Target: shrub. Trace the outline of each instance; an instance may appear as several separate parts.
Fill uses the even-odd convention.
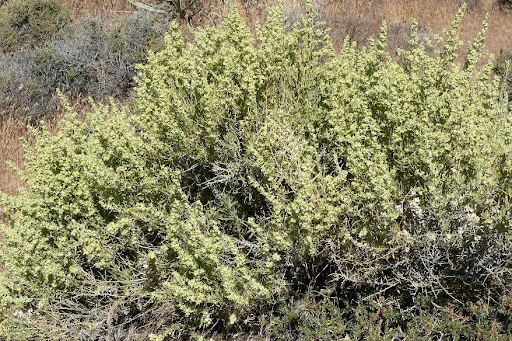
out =
[[[456,34],[464,13],[462,9],[444,38],[437,37],[437,45],[419,38],[415,24],[408,51],[398,51],[399,63],[387,53],[387,27],[383,26],[380,38],[361,50],[348,40],[337,55],[311,4],[305,16],[290,28],[280,9],[270,9],[266,22],[253,33],[236,12],[219,26],[194,30],[192,39],[185,39],[175,23],[165,38],[164,50],[149,54],[147,63],[140,66],[133,109],[97,105],[83,122],[70,113],[56,134],[37,133],[37,143],[28,153],[23,175],[28,187],[14,197],[4,197],[4,206],[8,213],[0,259],[6,270],[0,275],[0,311],[4,318],[0,331],[6,339],[59,340],[144,339],[150,332],[153,340],[199,337],[258,329],[284,306],[290,307],[313,291],[353,306],[358,297],[387,296],[400,313],[389,324],[407,322],[407,311],[430,310],[438,306],[464,306],[464,302],[486,302],[496,309],[512,287],[510,215],[512,124],[499,79],[491,79],[492,61],[484,63],[482,49],[486,25],[470,46],[466,56],[459,56],[460,42]],[[328,303],[328,314],[341,321],[336,327],[339,336],[344,325],[342,306]],[[373,316],[369,326],[374,335],[380,335],[379,322]],[[314,314],[313,325],[328,318]]]
[[[494,70],[498,75],[502,77],[503,82],[509,97],[509,100],[512,100],[512,47],[501,51]]]
[[[50,39],[71,21],[71,15],[69,10],[62,5],[61,1],[57,0],[10,0],[0,8],[0,49],[5,52],[11,52],[23,46],[31,47],[38,45]]]
[[[69,28],[70,32],[48,42],[46,46],[30,50],[18,51],[12,55],[2,55],[0,61],[4,67],[0,71],[0,94],[4,100],[0,105],[3,112],[16,116],[37,118],[52,114],[59,108],[55,89],[59,88],[67,96],[75,101],[90,97],[100,100],[111,96],[120,99],[127,98],[135,84],[133,80],[136,73],[135,64],[145,61],[147,50],[159,48],[164,33],[168,25],[167,21],[154,16],[137,13],[111,23],[98,18],[86,18]]]
[[[7,54],[2,54],[0,58],[0,95],[2,98],[0,105],[3,116],[11,115],[15,117],[17,116],[25,116],[24,113],[34,110],[39,111],[38,102],[32,96],[35,94],[31,91],[34,83],[30,73],[30,66],[31,54],[27,51],[19,51],[13,55]],[[23,113],[22,115],[18,115],[18,113]]]
[[[268,322],[265,336],[272,340],[366,340],[370,341],[395,340],[409,340],[413,341],[430,340],[439,340],[445,338],[449,340],[483,340],[504,341],[509,340],[512,332],[511,320],[502,324],[497,317],[501,315],[500,307],[492,307],[481,301],[469,304],[465,308],[455,307],[425,308],[420,306],[407,310],[400,306],[400,302],[392,298],[378,297],[365,298],[354,304],[328,299],[310,293],[300,300],[280,309],[278,314],[274,315]]]
[[[73,33],[51,42],[48,47],[37,52],[35,62],[34,74],[39,76],[41,87],[53,90],[58,87],[65,93],[74,97],[82,96],[99,98],[111,96],[118,97],[125,96],[134,85],[133,79],[136,73],[135,65],[144,61],[148,50],[158,48],[158,42],[162,37],[167,27],[167,23],[154,16],[137,13],[111,23],[95,18],[88,18],[81,21],[76,27]]]
[[[342,175],[349,195],[332,209],[343,210],[336,223],[338,233],[330,253],[339,267],[333,277],[344,283],[358,283],[362,286],[395,290],[413,299],[420,292],[439,304],[453,299],[462,301],[475,298],[483,287],[494,287],[495,292],[503,292],[511,272],[511,264],[506,260],[510,245],[507,196],[508,176],[507,155],[510,149],[510,123],[505,99],[500,102],[496,100],[500,95],[499,81],[488,82],[493,62],[479,68],[485,29],[472,43],[463,65],[456,63],[461,43],[455,35],[463,17],[461,11],[443,39],[436,38],[441,46],[433,56],[425,52],[430,44],[420,40],[414,25],[410,51],[398,51],[400,63],[393,62],[386,53],[386,30],[384,26],[381,38],[365,53],[360,53],[348,41],[338,58],[327,64],[330,79],[321,93],[332,93],[332,99],[326,99],[329,115],[325,115],[315,124],[325,130],[315,135],[322,141],[324,160],[332,160],[328,170]],[[492,276],[499,274],[505,276],[500,279]],[[478,85],[475,79],[485,82]]]
[[[510,0],[497,0],[496,2],[498,6],[501,10],[508,11],[512,11],[512,1]]]

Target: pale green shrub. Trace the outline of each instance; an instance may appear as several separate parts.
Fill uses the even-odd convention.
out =
[[[509,192],[511,122],[500,81],[491,77],[492,59],[486,62],[482,48],[487,24],[471,44],[467,55],[460,57],[457,30],[463,17],[464,7],[443,38],[437,36],[435,42],[419,38],[414,24],[410,51],[399,51],[400,61],[393,60],[387,53],[385,25],[380,39],[361,51],[347,41],[336,58],[324,31],[314,21],[313,9],[303,24],[287,35],[281,14],[272,14],[256,36],[257,46],[243,24],[232,21],[230,30],[206,30],[199,33],[195,44],[187,44],[179,34],[168,38],[166,51],[150,57],[148,65],[141,68],[138,92],[143,123],[155,122],[149,135],[167,141],[160,149],[182,167],[186,184],[203,202],[232,208],[229,218],[238,229],[244,220],[255,232],[246,229],[236,233],[256,235],[290,280],[315,285],[308,281],[319,276],[323,268],[331,269],[326,276],[338,284],[397,289],[412,301],[418,292],[434,300],[471,299],[490,287],[497,296],[510,288],[511,270],[508,196]]]
[[[126,111],[117,108],[97,107],[85,123],[69,116],[55,137],[47,132],[39,134],[35,148],[29,155],[26,180],[30,190],[22,189],[20,196],[10,199],[8,206],[14,212],[12,224],[3,231],[7,243],[2,254],[2,262],[6,270],[2,275],[2,290],[1,303],[3,308],[22,309],[16,316],[29,326],[25,329],[17,325],[6,334],[46,340],[58,331],[54,338],[69,340],[77,335],[90,339],[99,331],[107,332],[111,328],[108,315],[117,315],[116,305],[120,311],[116,321],[121,325],[135,315],[143,316],[149,311],[169,311],[161,307],[171,303],[187,316],[191,325],[210,325],[210,315],[235,314],[250,306],[255,299],[268,296],[268,291],[256,281],[258,270],[252,271],[234,238],[222,231],[213,211],[199,202],[188,202],[186,193],[180,188],[180,173],[164,154],[160,153],[140,135]],[[75,317],[81,310],[92,311],[82,318]],[[37,312],[32,315],[26,312],[29,307]],[[2,328],[8,328],[11,324],[3,323]]]
[[[463,15],[461,11],[443,39],[437,37],[439,47],[433,57],[425,53],[427,46],[413,33],[410,51],[399,51],[400,63],[393,62],[385,52],[385,28],[380,39],[365,53],[360,53],[347,43],[338,58],[329,65],[332,80],[322,93],[332,92],[332,99],[327,100],[330,110],[320,124],[327,127],[321,136],[330,141],[325,150],[328,159],[339,161],[331,165],[346,172],[350,203],[344,213],[347,228],[339,237],[341,242],[336,245],[333,253],[341,267],[340,276],[351,281],[371,282],[386,286],[406,286],[411,294],[420,291],[433,299],[447,296],[461,298],[474,290],[473,295],[501,281],[495,277],[497,273],[511,275],[511,262],[501,263],[510,248],[510,234],[508,197],[509,192],[510,115],[507,110],[507,102],[498,80],[490,81],[492,60],[481,66],[483,55],[480,50],[483,43],[486,26],[470,47],[463,66],[458,63],[460,44],[456,32]],[[380,266],[353,267],[352,261],[374,259],[377,263],[384,260]],[[337,256],[346,248],[354,249],[350,259]],[[496,250],[504,256],[490,257],[484,266],[482,259]],[[397,274],[407,270],[407,277]],[[354,222],[362,228],[354,229]],[[395,259],[395,252],[401,255]]]
[[[380,39],[361,51],[347,41],[337,55],[310,5],[306,16],[291,28],[278,8],[269,10],[268,20],[253,33],[236,12],[218,27],[195,30],[192,39],[186,39],[174,24],[165,39],[165,49],[149,55],[147,64],[140,66],[133,113],[126,108],[96,106],[84,122],[69,114],[57,134],[38,133],[36,146],[30,150],[24,175],[28,186],[16,197],[4,198],[10,223],[3,227],[5,239],[0,259],[6,270],[0,277],[3,336],[12,339],[98,340],[115,338],[137,340],[152,332],[155,340],[195,337],[257,327],[280,305],[290,303],[307,291],[322,291],[324,295],[393,294],[404,309],[415,305],[420,293],[438,305],[471,300],[482,294],[491,302],[510,289],[512,265],[509,218],[511,123],[500,81],[491,79],[492,62],[482,64],[483,31],[472,44],[463,65],[459,64],[457,29],[463,15],[462,10],[444,38],[433,47],[413,33],[410,51],[400,51],[400,63],[387,54],[385,25]]]

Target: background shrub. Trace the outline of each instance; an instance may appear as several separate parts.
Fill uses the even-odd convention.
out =
[[[497,3],[500,8],[501,9],[505,11],[512,11],[512,1],[508,0],[497,0]]]
[[[53,37],[64,27],[71,21],[71,15],[69,10],[58,0],[9,0],[0,9],[0,49],[4,52],[11,52],[23,46],[30,47],[40,45]]]
[[[510,100],[512,100],[512,49],[510,48],[508,49],[502,50],[496,63],[495,72],[503,78],[505,88]]]
[[[120,99],[128,97],[135,83],[133,79],[136,73],[135,65],[144,61],[148,49],[158,49],[168,24],[164,19],[142,13],[136,13],[129,16],[120,18],[114,22],[108,22],[98,18],[86,18],[67,28],[68,32],[49,42],[43,47],[0,55],[0,62],[4,66],[0,72],[0,94],[4,99],[0,107],[3,113],[13,116],[37,118],[55,113],[59,105],[55,89],[59,89],[70,98],[79,102],[90,97],[100,100],[111,96]]]
[[[409,49],[398,51],[399,62],[388,54],[387,27],[383,25],[380,38],[361,50],[348,39],[337,54],[312,4],[304,17],[291,26],[280,8],[269,9],[267,20],[253,32],[236,12],[220,25],[196,30],[188,40],[173,23],[161,51],[150,53],[146,64],[140,65],[133,107],[96,106],[83,122],[70,112],[55,135],[46,130],[36,134],[36,146],[29,150],[23,176],[28,186],[17,196],[3,196],[7,223],[1,226],[4,237],[0,259],[6,270],[0,274],[0,335],[7,339],[58,340],[146,339],[164,340],[210,336],[269,329],[269,333],[307,339],[348,337],[375,339],[400,337],[408,332],[435,339],[445,332],[498,337],[510,332],[509,295],[512,281],[510,217],[512,122],[500,80],[491,78],[493,64],[482,53],[486,25],[461,57],[457,30],[464,15],[464,8],[437,44],[419,37],[417,25],[413,25]],[[467,321],[452,315],[449,309],[472,313]],[[424,320],[440,315],[436,325],[424,327]],[[420,325],[406,330],[409,321]],[[486,309],[472,306],[485,301]]]
[[[98,98],[112,96],[117,97],[126,96],[135,84],[133,80],[136,73],[135,65],[144,61],[148,50],[158,48],[159,40],[167,29],[167,23],[154,16],[142,13],[138,13],[122,18],[113,23],[106,22],[98,18],[87,18],[76,24],[73,33],[51,42],[45,49],[38,51],[35,61],[36,67],[33,72],[40,77],[40,87],[51,89],[60,88],[63,92],[75,97],[81,96]]]

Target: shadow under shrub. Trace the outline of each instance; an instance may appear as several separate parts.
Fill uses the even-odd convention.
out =
[[[410,321],[418,323],[448,306],[461,311],[480,301],[494,309],[483,335],[496,326],[497,335],[510,333],[510,316],[503,298],[511,292],[510,197],[512,186],[512,121],[500,80],[491,78],[493,64],[481,50],[487,24],[461,57],[457,30],[463,17],[464,8],[436,44],[418,36],[418,24],[413,25],[409,49],[398,51],[399,63],[388,53],[386,25],[379,38],[362,50],[348,40],[336,55],[323,24],[317,21],[312,4],[303,19],[290,26],[280,8],[270,8],[266,22],[252,32],[236,12],[219,26],[194,30],[192,39],[186,39],[175,23],[164,39],[164,49],[149,54],[147,63],[139,67],[134,108],[95,106],[84,122],[70,112],[55,135],[45,130],[37,133],[36,146],[27,152],[27,164],[22,174],[28,186],[17,196],[3,196],[8,222],[1,227],[4,237],[0,259],[6,270],[0,274],[0,334],[7,339],[62,340],[146,339],[161,340],[203,337],[264,330],[272,317],[286,319],[298,301],[313,306],[325,298],[325,307],[305,309],[305,318],[313,322],[289,331],[278,325],[276,333],[314,339],[318,324],[331,323],[334,335],[360,337],[394,335]],[[465,321],[442,315],[440,332],[460,330],[472,337],[482,321],[475,318]],[[382,296],[389,300],[391,314],[380,324],[378,301],[359,309],[358,302]],[[416,333],[437,339],[437,334],[419,326]]]

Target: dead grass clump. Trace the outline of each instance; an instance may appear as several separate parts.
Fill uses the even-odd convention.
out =
[[[501,10],[506,11],[512,11],[512,0],[497,0],[497,4]]]

